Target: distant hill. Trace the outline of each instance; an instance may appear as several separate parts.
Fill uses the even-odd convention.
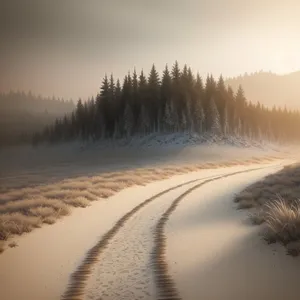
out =
[[[270,72],[259,72],[251,74],[246,74],[242,76],[227,79],[225,83],[230,84],[235,91],[238,87],[241,84],[245,92],[245,94],[248,100],[255,103],[259,101],[260,103],[270,107],[274,105],[282,107],[287,106],[287,108],[295,109],[300,109],[300,71],[284,75],[280,75],[274,74]]]
[[[71,100],[67,101],[54,98],[44,98],[40,96],[36,96],[30,93],[25,94],[24,92],[11,92],[7,94],[0,94],[0,146],[23,143],[31,140],[32,134],[49,124],[51,124],[54,120],[75,109],[75,105]]]

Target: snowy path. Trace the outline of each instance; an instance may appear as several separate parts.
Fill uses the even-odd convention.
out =
[[[0,255],[0,298],[4,300],[17,300],[22,299],[41,300],[51,300],[60,299],[62,295],[69,295],[69,299],[112,299],[133,299],[132,292],[136,293],[136,299],[153,299],[160,297],[156,288],[158,276],[159,272],[153,273],[157,265],[153,259],[154,235],[157,225],[162,219],[164,213],[170,206],[175,199],[192,187],[207,179],[231,173],[264,167],[263,173],[254,171],[253,180],[276,170],[283,162],[274,162],[270,164],[258,164],[250,166],[239,166],[208,170],[203,170],[152,183],[144,187],[134,187],[126,189],[106,200],[94,202],[91,206],[84,209],[75,209],[72,214],[51,226],[46,226],[16,239],[19,246],[6,251]],[[72,297],[72,293],[67,294],[71,273],[79,280],[71,292],[75,295],[79,293],[79,297]],[[194,191],[191,195],[201,195],[206,184]],[[214,191],[224,181],[220,179],[212,183]],[[180,249],[182,245],[179,231],[176,248]],[[233,186],[232,191],[241,187],[237,184]],[[183,199],[182,203],[186,203],[189,196]],[[248,184],[246,176],[244,184]],[[170,257],[173,261],[174,252]],[[182,206],[180,202],[178,209]],[[80,268],[84,262],[84,267]]]
[[[136,214],[128,221],[125,224],[115,237],[101,256],[99,261],[94,267],[90,276],[86,289],[86,299],[122,299],[126,300],[141,299],[156,299],[156,291],[154,283],[150,253],[154,245],[151,236],[156,224],[159,220],[162,213],[169,207],[172,200],[189,187],[188,185],[163,195],[154,201],[148,204],[141,212]]]
[[[217,184],[222,183],[228,177],[244,177],[247,182],[247,173],[256,173],[252,177],[258,179],[266,175],[279,169],[277,162],[277,166],[270,166],[257,169],[257,166],[229,172],[228,170],[222,172],[213,178],[205,179],[182,186],[180,186],[173,190],[167,191],[158,197],[154,197],[144,206],[123,222],[119,227],[115,234],[111,235],[105,247],[98,251],[97,260],[92,256],[82,265],[83,275],[82,280],[77,280],[80,276],[80,272],[77,273],[73,284],[70,288],[65,299],[74,299],[77,297],[87,299],[108,299],[112,300],[123,299],[166,299],[177,299],[178,296],[175,290],[173,281],[169,276],[164,253],[164,243],[163,230],[168,218],[179,203],[189,197],[189,195],[195,191],[201,194],[201,188],[210,183]],[[240,186],[233,185],[233,190],[239,191]],[[88,269],[83,266],[90,265],[91,261],[94,265]],[[193,245],[191,240],[190,247]],[[172,247],[176,247],[175,243]]]
[[[254,299],[270,299],[274,300],[287,299],[294,300],[299,299],[300,287],[299,288],[300,261],[285,254],[284,248],[278,245],[267,245],[262,239],[259,233],[260,227],[249,224],[246,211],[237,211],[233,202],[234,193],[239,191],[272,171],[276,171],[276,167],[272,169],[265,169],[228,177],[217,181],[208,183],[188,195],[180,203],[170,217],[167,223],[165,232],[166,236],[166,260],[168,267],[168,274],[173,280],[180,299],[196,300],[201,299],[209,300]]]

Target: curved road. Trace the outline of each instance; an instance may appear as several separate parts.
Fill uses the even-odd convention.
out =
[[[246,167],[238,171],[223,170],[222,174],[209,178],[198,179],[173,187],[147,199],[129,212],[115,224],[113,228],[89,251],[85,259],[73,275],[70,284],[61,299],[107,299],[111,300],[120,299],[201,299],[230,299],[234,296],[245,299],[244,290],[222,285],[221,293],[209,293],[217,289],[210,287],[208,292],[205,288],[213,284],[213,277],[209,283],[201,277],[209,262],[216,262],[214,255],[221,257],[219,249],[226,244],[247,235],[252,228],[242,223],[243,214],[235,211],[231,200],[234,194],[253,182],[281,168],[281,164],[277,162],[267,166],[259,167]],[[218,219],[231,218],[233,213],[233,224],[230,231],[222,231],[223,225]],[[256,289],[253,295],[259,299],[265,299],[265,289]],[[268,260],[271,265],[264,266],[270,274],[274,264],[278,263],[282,267],[277,261]],[[211,238],[222,242],[216,245],[208,242]],[[209,211],[209,216],[205,212],[208,206],[215,207]],[[239,259],[249,261],[246,256],[241,255]],[[195,270],[195,263],[199,263],[199,271]],[[199,283],[200,278],[206,285]],[[209,193],[214,192],[214,197]],[[227,198],[223,203],[222,198]],[[222,277],[218,279],[222,282]]]

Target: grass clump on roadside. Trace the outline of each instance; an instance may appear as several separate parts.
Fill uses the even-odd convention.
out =
[[[266,230],[264,236],[265,240],[269,243],[273,243],[278,242],[286,246],[288,254],[296,255],[300,255],[300,164],[293,165],[284,167],[282,170],[275,174],[268,176],[264,179],[248,187],[234,198],[235,201],[240,209],[248,208],[252,208],[250,215],[250,219],[253,224],[259,225],[264,223]]]
[[[18,246],[18,244],[14,241],[11,242],[7,245],[11,248],[14,248]]]
[[[266,206],[265,221],[268,227],[269,231],[267,238],[269,236],[286,245],[291,242],[294,242],[300,240],[300,208],[299,203],[289,203],[280,197],[273,202],[269,202]]]

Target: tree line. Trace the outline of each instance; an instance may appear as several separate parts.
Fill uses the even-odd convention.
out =
[[[67,114],[71,113],[76,107],[72,100],[66,100],[53,97],[52,98],[48,97],[37,96],[30,92],[26,93],[23,91],[11,91],[8,93],[0,93],[0,147],[14,144],[29,143],[32,141],[32,137],[40,128],[44,128],[46,125],[53,124],[56,118],[60,118]]]
[[[274,107],[270,109],[259,103],[252,103],[247,100],[241,85],[235,93],[231,87],[226,85],[222,76],[216,80],[212,75],[208,75],[204,81],[198,74],[193,74],[192,70],[186,64],[181,70],[176,60],[170,71],[167,65],[160,78],[154,63],[147,78],[142,70],[138,75],[135,69],[132,74],[128,73],[121,84],[118,78],[116,81],[113,75],[104,77],[99,93],[96,97],[83,102],[80,98],[75,109],[71,114],[67,114],[62,118],[58,118],[51,126],[47,126],[41,133],[37,133],[34,137],[34,144],[45,141],[56,142],[78,139],[89,140],[130,137],[138,135],[146,135],[153,132],[162,133],[184,132],[188,131],[200,134],[207,132],[220,136],[236,135],[256,139],[265,139],[277,141],[289,141],[296,140],[300,137],[297,128],[300,124],[300,112]]]
[[[59,115],[70,112],[74,110],[75,106],[72,100],[65,100],[61,98],[51,97],[43,97],[40,95],[37,96],[30,91],[26,93],[23,91],[11,91],[8,93],[0,93],[0,112],[23,111],[31,113],[42,113],[47,112],[51,114]]]

